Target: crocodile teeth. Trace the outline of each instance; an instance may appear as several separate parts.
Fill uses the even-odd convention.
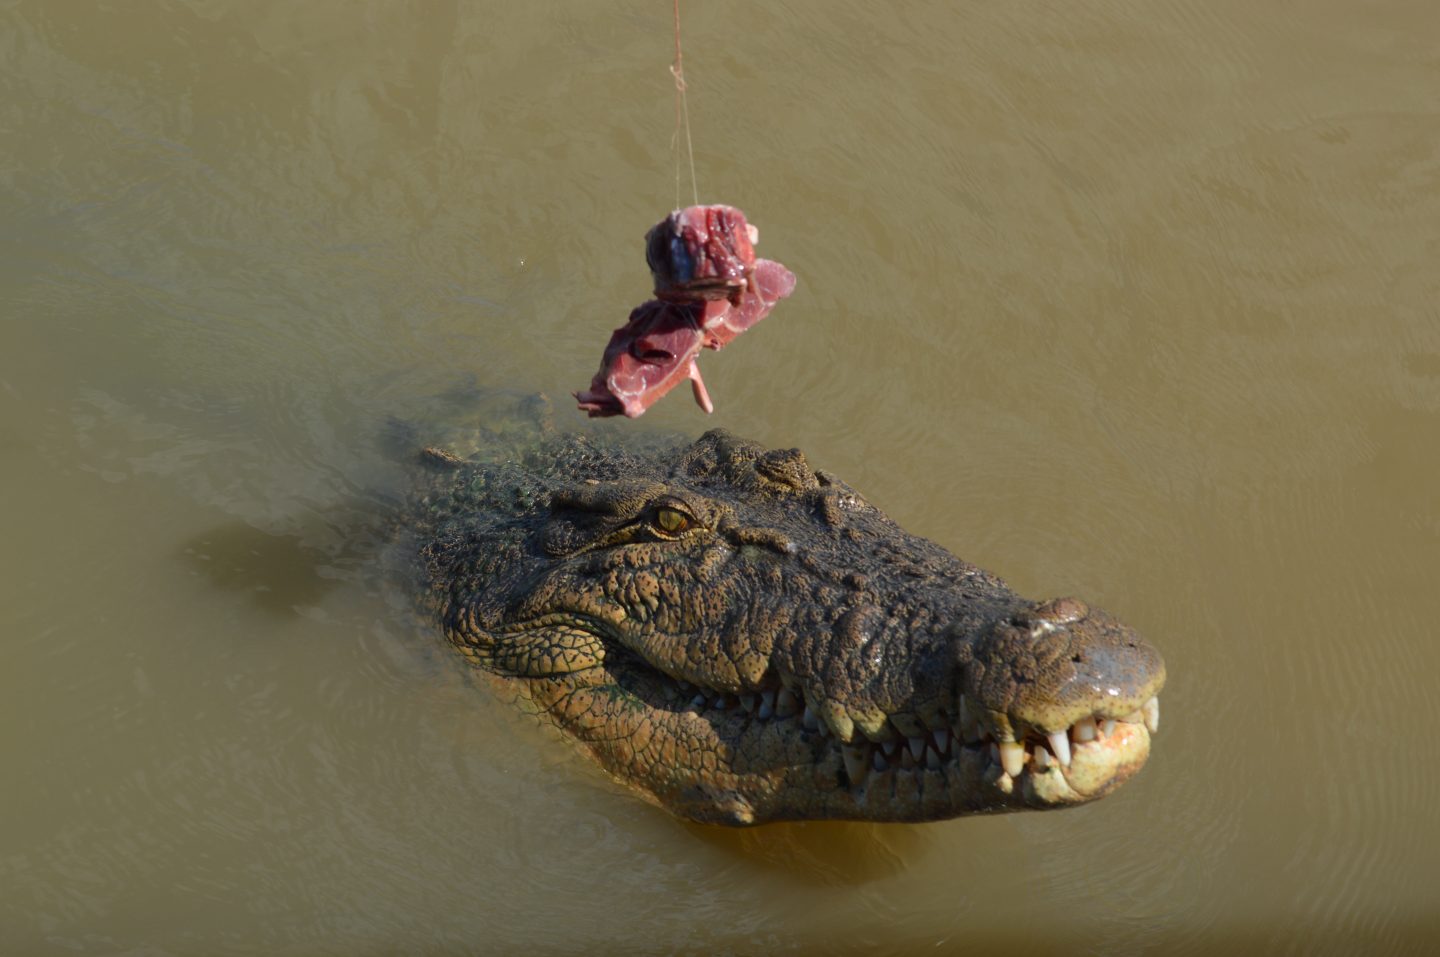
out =
[[[758,711],[758,717],[762,720],[767,720],[773,716],[775,712],[776,693],[773,691],[766,691],[761,693],[760,698],[760,703]]]
[[[952,737],[948,730],[936,730],[931,733],[934,751],[943,756],[947,754],[950,748],[950,744]]]
[[[774,705],[775,713],[778,717],[785,718],[795,715],[799,710],[799,704],[793,692],[787,687],[783,687],[776,696]]]
[[[1050,753],[1043,747],[1036,747],[1033,754],[1034,766],[1037,771],[1043,772],[1049,768],[1051,762]]]
[[[754,693],[748,692],[740,695],[739,697],[742,705],[747,712],[753,712],[758,704],[758,696]]]
[[[802,724],[807,730],[814,731],[820,730],[820,723],[815,713],[808,703],[805,707],[802,719]]]
[[[922,760],[926,749],[926,742],[924,738],[918,737],[911,737],[907,739],[907,746],[911,755],[917,763]]]
[[[706,696],[702,694],[696,694],[689,703],[689,707],[697,710],[703,710],[708,702]]]
[[[1141,711],[1143,715],[1145,725],[1151,733],[1158,732],[1159,716],[1159,708],[1158,697],[1152,697],[1142,706]]]
[[[1104,736],[1109,737],[1114,731],[1116,723],[1115,719],[1108,718],[1103,721],[1102,730]]]
[[[873,753],[872,758],[872,766],[876,772],[882,772],[888,769],[889,764],[886,758],[877,748]]]
[[[852,787],[857,787],[863,783],[870,769],[870,761],[867,752],[869,747],[853,745],[843,745],[841,751],[846,771]]]
[[[1092,717],[1085,717],[1076,722],[1072,729],[1074,738],[1077,743],[1083,743],[1095,740],[1097,733],[1096,720]]]
[[[998,746],[1001,764],[1007,774],[1013,777],[1017,777],[1022,773],[1025,759],[1025,750],[1022,742],[999,742]]]
[[[1063,730],[1048,734],[1046,738],[1055,757],[1062,766],[1068,767],[1071,762],[1071,750],[1067,732]]]

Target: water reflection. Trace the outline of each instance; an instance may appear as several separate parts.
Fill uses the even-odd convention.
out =
[[[799,822],[736,830],[690,824],[685,827],[689,837],[744,862],[780,874],[799,883],[826,886],[860,886],[897,873],[923,853],[925,828],[902,825],[880,826],[841,822]]]

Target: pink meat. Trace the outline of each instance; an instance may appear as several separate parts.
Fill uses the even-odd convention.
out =
[[[796,277],[779,263],[754,257],[755,231],[737,208],[718,206],[695,206],[675,211],[646,234],[646,254],[655,282],[656,298],[634,309],[625,325],[614,331],[589,389],[575,394],[580,409],[592,417],[619,415],[637,417],[682,381],[690,380],[696,401],[707,414],[714,410],[695,361],[701,348],[720,349],[769,314],[775,303],[794,292]]]
[[[712,409],[694,360],[705,340],[698,320],[703,307],[650,300],[633,310],[626,324],[615,330],[604,352],[600,369],[593,378],[589,391],[574,393],[580,408],[593,418],[621,414],[632,418],[640,415],[662,396],[687,378],[691,379],[698,403],[708,412]]]
[[[724,300],[706,302],[702,324],[705,334],[705,347],[718,350],[765,317],[777,301],[790,295],[795,288],[796,280],[794,274],[777,262],[761,259],[756,262],[748,287],[743,291],[738,306]]]

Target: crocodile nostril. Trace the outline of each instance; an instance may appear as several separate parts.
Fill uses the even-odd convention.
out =
[[[1048,600],[1014,616],[1011,621],[1020,627],[1038,628],[1045,633],[1086,619],[1091,614],[1088,605],[1079,599],[1070,596]]]
[[[1061,597],[1043,603],[1034,610],[1036,614],[1057,625],[1069,624],[1083,620],[1089,616],[1090,610],[1086,603],[1077,598],[1071,597]]]

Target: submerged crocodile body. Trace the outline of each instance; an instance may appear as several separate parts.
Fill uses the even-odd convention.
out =
[[[609,773],[673,814],[698,821],[742,825],[789,819],[932,820],[979,812],[1068,806],[1103,796],[1136,772],[1147,759],[1165,673],[1159,654],[1122,623],[1074,598],[1035,603],[1013,593],[1000,579],[905,531],[833,475],[812,469],[798,450],[769,450],[717,429],[694,441],[626,448],[590,437],[547,435],[522,447],[467,456],[427,449],[432,475],[415,509],[424,603],[457,650],[504,695],[574,738]]]

